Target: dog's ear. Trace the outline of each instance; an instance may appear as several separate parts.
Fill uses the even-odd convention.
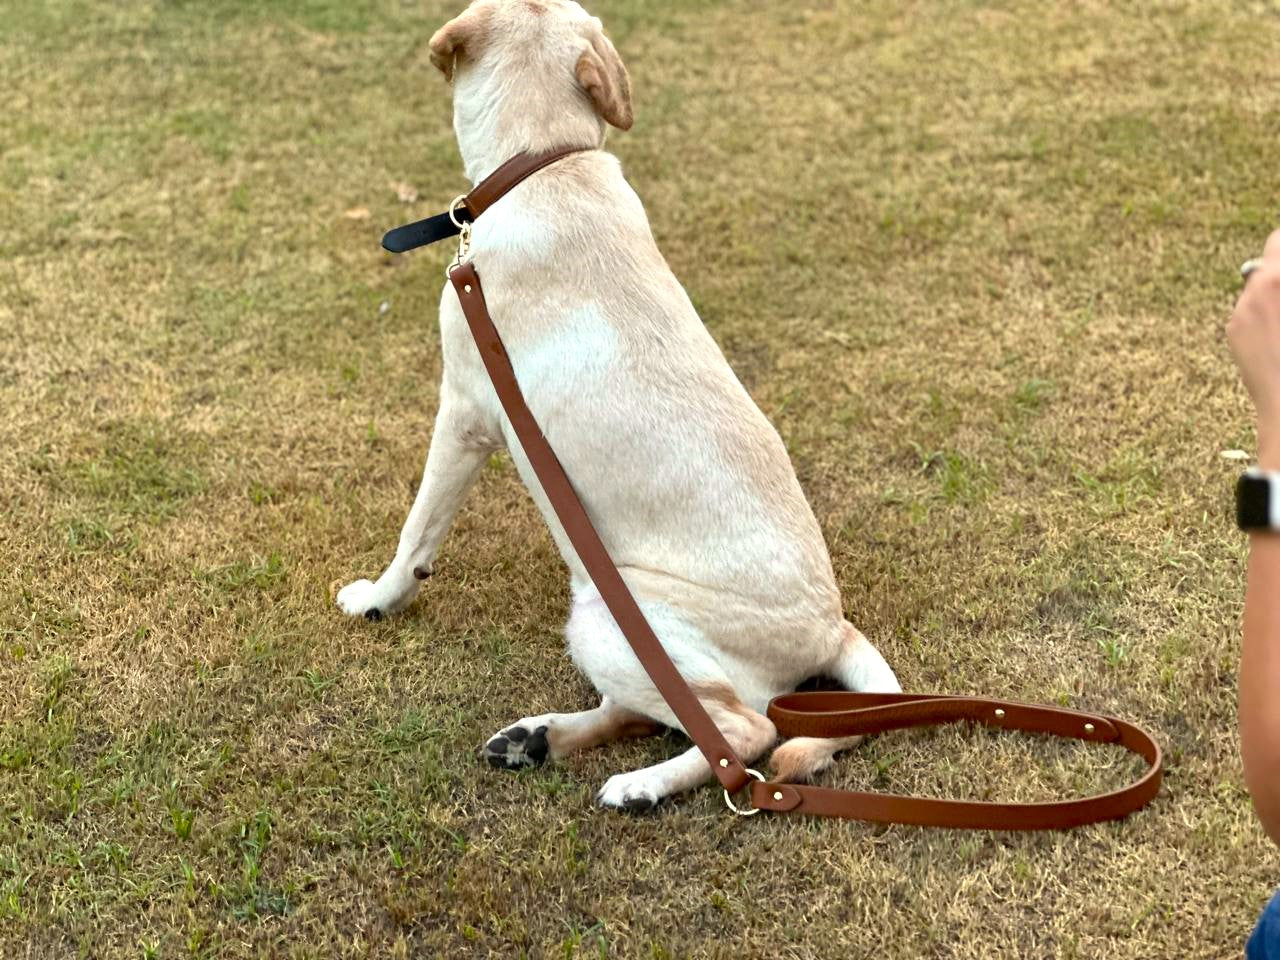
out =
[[[472,6],[437,30],[429,42],[430,61],[443,73],[446,79],[452,82],[455,58],[466,53],[475,54],[487,26],[488,8]]]
[[[630,129],[633,123],[633,115],[629,77],[626,69],[613,44],[604,34],[599,20],[595,19],[588,34],[589,46],[579,57],[575,70],[576,81],[592,101],[600,117],[613,126],[624,131]]]

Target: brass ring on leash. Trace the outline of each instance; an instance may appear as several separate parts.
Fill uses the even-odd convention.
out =
[[[741,809],[735,805],[729,792],[726,788],[723,792],[725,801],[729,809],[739,816],[751,816],[761,812],[761,808]],[[765,777],[759,772],[754,769],[746,768],[745,772],[759,781],[765,782]]]
[[[466,194],[456,196],[451,202],[448,211],[449,218],[453,225],[460,230],[463,230],[464,222],[459,220],[456,215],[457,209],[466,202],[467,196]]]

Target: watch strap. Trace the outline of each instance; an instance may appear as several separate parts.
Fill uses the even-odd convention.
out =
[[[1237,483],[1236,494],[1237,522],[1240,530],[1280,530],[1280,473],[1267,471],[1254,467],[1242,474]]]

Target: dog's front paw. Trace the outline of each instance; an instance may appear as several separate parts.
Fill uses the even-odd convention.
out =
[[[384,614],[390,612],[379,605],[377,585],[365,578],[351,583],[339,590],[336,596],[336,603],[344,613],[352,617],[361,616],[374,621],[381,620]]]
[[[548,757],[547,725],[540,725],[530,728],[521,722],[500,732],[489,740],[481,750],[481,755],[491,766],[512,770],[541,765]]]
[[[604,785],[596,796],[596,804],[602,807],[618,809],[633,813],[645,812],[654,808],[662,797],[647,771],[642,770],[612,776]]]

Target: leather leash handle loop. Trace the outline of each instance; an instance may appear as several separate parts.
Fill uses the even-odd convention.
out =
[[[752,801],[757,808],[868,821],[970,829],[1017,830],[1059,829],[1123,817],[1145,806],[1158,793],[1162,780],[1162,752],[1157,742],[1142,728],[1115,718],[1047,706],[974,697],[910,694],[874,694],[840,691],[784,694],[770,703],[768,714],[782,736],[837,737],[968,720],[1004,728],[1098,742],[1113,742],[1144,757],[1149,767],[1142,777],[1125,788],[1085,798],[1037,803],[1008,803],[950,800],[766,782],[751,784]]]
[[[873,694],[844,691],[818,691],[783,695],[770,702],[768,714],[782,736],[841,737],[966,720],[1002,728],[1103,742],[1120,740],[1120,734],[1111,718],[1067,709],[987,698],[928,694]]]

